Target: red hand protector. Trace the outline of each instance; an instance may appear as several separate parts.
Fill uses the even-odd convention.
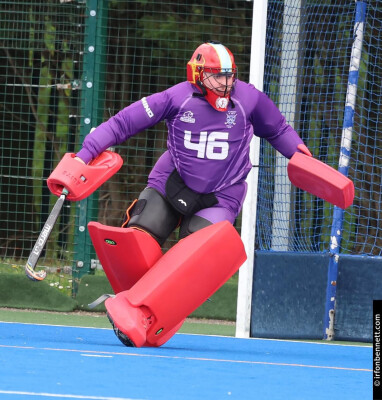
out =
[[[290,160],[287,168],[289,178],[292,184],[299,188],[327,201],[332,204],[344,209],[348,207],[353,203],[354,195],[354,185],[352,181],[338,171],[326,164],[320,161],[302,153],[296,152]]]
[[[55,195],[60,196],[65,187],[69,192],[66,198],[72,201],[79,201],[89,196],[121,168],[123,161],[119,154],[109,151],[104,151],[87,165],[83,164],[77,160],[74,159],[75,153],[66,153],[57,166],[52,172],[47,181],[48,188]]]

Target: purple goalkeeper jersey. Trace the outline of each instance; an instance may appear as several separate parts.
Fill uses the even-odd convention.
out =
[[[249,156],[250,142],[254,134],[267,140],[277,150],[289,159],[297,150],[297,146],[303,142],[291,126],[286,123],[285,119],[273,102],[264,94],[250,84],[237,80],[231,95],[231,101],[226,112],[217,111],[201,96],[198,89],[188,82],[182,82],[162,92],[154,94],[132,104],[102,124],[86,137],[82,148],[77,155],[86,162],[88,162],[109,147],[122,143],[130,137],[166,119],[168,129],[167,150],[156,163],[148,178],[148,185],[165,195],[165,182],[175,167],[188,187],[199,193],[215,193],[220,203],[229,209],[235,218],[239,212],[246,192],[245,179],[252,167]]]

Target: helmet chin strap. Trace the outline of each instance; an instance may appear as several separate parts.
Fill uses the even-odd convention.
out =
[[[228,78],[226,75],[226,84],[224,85],[225,87],[223,97],[226,97],[228,88]]]
[[[228,105],[230,101],[230,94],[226,95],[227,89],[225,90],[224,95],[225,96],[220,96],[208,89],[203,85],[201,81],[198,80],[196,83],[199,90],[201,90],[202,94],[213,108],[218,111],[223,112],[227,111]]]
[[[207,90],[205,86],[204,86],[200,80],[197,80],[196,83],[197,87],[199,88],[202,93],[203,96],[207,96]]]

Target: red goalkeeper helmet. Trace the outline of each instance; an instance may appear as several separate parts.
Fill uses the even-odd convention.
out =
[[[219,111],[226,111],[230,99],[230,95],[235,83],[237,73],[237,69],[232,52],[219,42],[208,42],[199,46],[195,51],[187,65],[187,80],[199,88],[213,108]]]

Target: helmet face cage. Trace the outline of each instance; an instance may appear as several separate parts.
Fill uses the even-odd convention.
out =
[[[220,96],[224,97],[231,92],[235,84],[237,73],[237,68],[220,68],[204,66],[202,67],[199,75],[201,81],[207,89],[211,90]]]

